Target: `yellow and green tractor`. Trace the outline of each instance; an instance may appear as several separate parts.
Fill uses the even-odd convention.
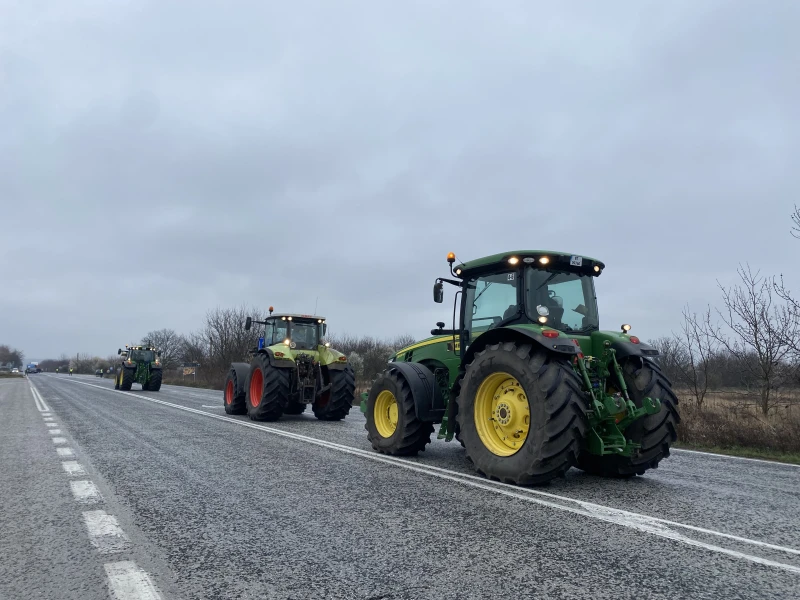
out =
[[[254,421],[275,421],[283,415],[298,415],[304,413],[309,404],[318,419],[328,421],[342,420],[348,415],[354,401],[355,389],[354,372],[345,355],[333,349],[325,338],[327,323],[324,317],[302,314],[273,314],[274,308],[269,307],[269,317],[262,321],[247,318],[244,327],[249,331],[255,323],[263,327],[257,346],[250,351],[250,363],[232,363],[227,376],[223,393],[223,405],[227,414],[246,414]]]
[[[552,251],[522,250],[502,253],[466,262],[457,262],[454,253],[448,255],[451,278],[437,278],[433,288],[434,302],[443,303],[444,283],[455,287],[452,328],[439,321],[431,337],[397,351],[361,402],[369,440],[376,451],[391,455],[414,455],[430,443],[435,424],[439,424],[438,438],[459,440],[477,471],[490,479],[521,485],[541,484],[563,475],[573,466],[596,475],[618,477],[641,475],[668,456],[680,421],[675,394],[656,361],[659,352],[630,333],[630,325],[622,325],[620,331],[600,331],[594,282],[606,266],[595,258]]]
[[[124,350],[119,348],[118,354],[121,358],[121,364],[117,367],[114,389],[123,390],[131,390],[132,383],[140,383],[143,391],[159,391],[162,383],[162,368],[160,351],[154,347],[141,345],[135,346],[126,345]]]

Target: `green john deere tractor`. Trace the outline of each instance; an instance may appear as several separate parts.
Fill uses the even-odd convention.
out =
[[[227,414],[248,414],[252,420],[274,421],[284,414],[301,415],[310,403],[314,414],[320,420],[332,421],[345,419],[354,403],[355,382],[353,370],[345,355],[332,349],[324,337],[328,325],[323,317],[297,314],[272,314],[274,309],[269,307],[270,316],[263,321],[255,321],[248,317],[244,328],[249,331],[254,323],[264,326],[263,334],[259,337],[257,347],[250,351],[250,363],[232,363],[224,386],[224,407]]]
[[[146,346],[129,346],[126,343],[125,350],[119,349],[118,354],[123,358],[117,370],[114,389],[129,390],[134,382],[141,384],[143,391],[159,391],[162,383],[162,367],[160,359],[160,352],[157,348]]]
[[[392,455],[411,455],[426,448],[436,424],[440,424],[438,438],[459,440],[478,472],[491,479],[520,485],[541,484],[563,475],[572,465],[596,475],[619,477],[642,475],[668,456],[680,418],[676,408],[678,400],[655,361],[659,352],[629,333],[630,325],[622,325],[621,331],[600,331],[594,283],[606,265],[594,258],[547,251],[523,250],[498,254],[455,265],[455,254],[447,255],[452,279],[438,278],[434,285],[434,301],[442,303],[444,282],[456,287],[452,330],[439,321],[431,337],[397,351],[361,403],[369,439],[375,450]]]

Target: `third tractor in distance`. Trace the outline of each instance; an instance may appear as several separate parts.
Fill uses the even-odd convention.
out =
[[[375,450],[392,455],[410,455],[426,448],[436,424],[440,424],[438,438],[459,440],[477,471],[490,479],[521,485],[545,483],[564,474],[572,466],[597,475],[619,477],[641,475],[667,457],[680,419],[677,409],[678,400],[656,362],[658,351],[631,334],[627,323],[618,331],[600,331],[594,283],[606,265],[590,257],[550,251],[523,250],[502,253],[458,264],[453,253],[447,255],[452,278],[438,278],[434,285],[434,301],[443,302],[443,283],[456,286],[451,329],[439,322],[431,337],[395,352],[385,370],[376,380],[362,405],[369,439]]]
[[[157,348],[146,346],[129,346],[126,343],[125,350],[119,349],[118,354],[122,359],[115,376],[115,389],[130,391],[133,382],[141,384],[143,391],[159,391],[162,383],[162,367],[160,357],[160,352]]]
[[[283,414],[294,415],[302,414],[310,404],[317,419],[331,421],[345,419],[353,404],[355,391],[354,372],[345,355],[331,348],[324,336],[328,327],[324,317],[299,314],[274,314],[270,306],[269,315],[263,322],[248,317],[244,326],[249,331],[254,323],[264,327],[256,347],[250,351],[250,363],[232,363],[224,387],[223,402],[227,414],[248,414],[252,420],[275,421]]]

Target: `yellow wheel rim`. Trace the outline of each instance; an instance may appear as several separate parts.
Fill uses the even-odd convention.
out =
[[[376,399],[373,412],[374,420],[378,432],[382,437],[387,438],[391,437],[396,430],[398,421],[398,406],[396,398],[390,390],[383,390],[378,395]]]
[[[530,428],[530,406],[524,390],[516,378],[504,372],[496,372],[486,377],[480,385],[476,394],[474,406],[474,418],[478,435],[485,447],[495,455],[505,457],[514,455],[523,445],[527,438]]]

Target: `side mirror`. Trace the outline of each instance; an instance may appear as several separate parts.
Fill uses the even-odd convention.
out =
[[[433,294],[434,302],[438,303],[442,303],[444,298],[443,287],[443,282],[435,282],[433,289]]]
[[[443,322],[437,322],[436,324],[439,329],[443,329],[445,325],[445,323]]]
[[[122,350],[120,349],[118,349],[118,355],[121,355],[122,354]]]
[[[244,328],[248,331],[251,329],[252,323],[252,318],[248,316],[246,319]]]

